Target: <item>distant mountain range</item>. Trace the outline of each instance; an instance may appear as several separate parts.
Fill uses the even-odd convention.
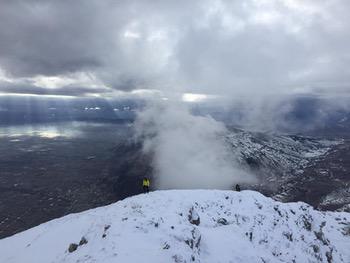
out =
[[[129,122],[135,120],[135,111],[143,107],[144,103],[143,101],[135,100],[112,100],[84,98],[47,98],[28,96],[30,97],[16,96],[2,96],[0,99],[0,124],[5,125],[20,124],[43,123],[48,122],[71,121],[115,122]]]
[[[297,97],[291,97],[276,104],[271,107],[267,101],[265,106],[270,109],[268,113],[261,109],[261,116],[252,122],[250,113],[245,104],[241,103],[223,107],[219,102],[215,104],[203,103],[196,103],[190,104],[193,114],[198,115],[208,115],[219,121],[223,122],[229,126],[240,127],[246,130],[253,130],[294,134],[299,134],[317,136],[319,135],[332,137],[337,136],[345,137],[349,136],[350,126],[350,99],[342,98],[341,103],[337,103],[337,99],[331,98],[326,99],[313,96],[301,96]],[[17,124],[22,124],[76,120],[81,121],[108,122],[131,122],[135,120],[136,112],[146,106],[146,101],[139,99],[114,99],[92,98],[59,98],[32,96],[0,96],[0,125]],[[265,123],[269,123],[268,127]]]

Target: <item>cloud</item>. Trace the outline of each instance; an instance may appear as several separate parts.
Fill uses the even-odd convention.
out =
[[[96,94],[102,95],[102,94],[111,92],[111,90],[104,87],[97,87],[93,88],[89,87],[84,87],[72,85],[69,85],[61,87],[49,89],[33,85],[30,83],[22,82],[24,83],[13,83],[2,81],[0,81],[0,94],[13,94],[36,95],[46,95],[69,96],[74,96],[81,97]]]
[[[182,188],[199,188],[230,189],[236,183],[252,183],[257,179],[242,169],[235,162],[236,159],[232,150],[228,148],[224,140],[227,130],[223,124],[208,117],[193,116],[185,105],[171,101],[165,103],[158,103],[152,104],[139,114],[135,125],[135,129],[137,137],[142,139],[145,152],[154,156],[153,161],[153,165],[156,179],[157,189]]]
[[[286,103],[282,109],[277,108],[286,94],[313,93],[335,94],[340,90],[344,93],[349,93],[350,70],[350,2],[339,0],[316,1],[312,0],[244,0],[240,1],[208,0],[151,0],[147,1],[83,0],[0,0],[0,89],[5,92],[83,96],[93,93],[104,95],[112,90],[134,93],[138,90],[148,90],[159,98],[171,98],[162,106],[151,107],[139,115],[137,126],[145,139],[145,148],[155,153],[154,166],[159,175],[158,183],[161,188],[176,187],[205,187],[225,188],[236,182],[246,181],[250,178],[231,161],[232,157],[218,135],[226,132],[223,125],[209,118],[192,116],[184,105],[172,105],[172,97],[181,98],[181,94],[199,94],[238,103],[246,112],[245,122],[249,128],[262,124],[267,130],[274,126],[279,116],[278,110],[283,114],[293,107]]]
[[[260,0],[230,1],[217,0],[193,1],[135,1],[82,1],[45,1],[41,0],[15,1],[1,0],[0,19],[0,66],[10,78],[31,78],[38,75],[53,76],[84,72],[90,74],[106,86],[119,90],[129,91],[135,89],[159,89],[165,92],[176,92],[218,94],[232,97],[242,93],[252,93],[262,96],[267,93],[286,93],[301,89],[310,90],[327,87],[326,92],[332,93],[335,88],[348,85],[350,76],[349,66],[350,3],[338,0],[317,2],[309,0],[303,1]]]
[[[68,1],[34,1],[36,0],[22,1],[18,0],[12,1],[2,0],[0,12],[0,37],[2,44],[0,48],[0,61],[1,65],[6,71],[15,76],[26,77],[36,75],[55,75],[96,68],[99,64],[98,58],[93,50],[95,46],[93,32],[97,29],[94,25],[95,18],[93,19],[96,5],[91,2],[90,6],[81,1],[68,3]],[[87,30],[91,30],[90,34]]]

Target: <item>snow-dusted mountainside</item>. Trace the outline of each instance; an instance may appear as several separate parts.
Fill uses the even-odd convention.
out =
[[[287,135],[269,134],[254,132],[249,132],[237,129],[231,129],[225,139],[227,144],[232,150],[236,157],[234,161],[246,169],[251,173],[255,174],[259,181],[257,185],[247,185],[246,188],[257,190],[277,200],[285,202],[296,201],[303,201],[323,210],[333,210],[340,209],[347,210],[346,206],[349,202],[348,191],[350,180],[349,174],[348,155],[350,145],[348,140],[340,139],[327,139],[315,138],[293,135]]]
[[[11,237],[0,240],[0,262],[13,263],[33,262],[37,263],[62,262],[214,262],[350,262],[350,214],[343,212],[319,212],[304,203],[281,203],[252,191],[235,192],[231,191],[201,190],[175,190],[171,191],[160,191],[131,197],[111,205],[64,217],[41,225]]]
[[[350,187],[348,186],[343,187],[345,188],[338,189],[332,192],[323,198],[321,203],[320,204],[321,207],[324,206],[330,205],[345,204],[344,206],[339,209],[339,210],[344,211],[350,211]]]
[[[270,196],[278,196],[279,200],[287,201],[292,200],[298,200],[294,196],[294,180],[300,181],[298,177],[303,175],[305,168],[311,165],[317,160],[327,155],[334,147],[343,143],[343,140],[330,140],[291,135],[280,135],[246,131],[230,127],[223,136],[222,139],[233,154],[232,162],[249,173],[255,174],[259,181],[257,185],[247,185],[246,188],[251,189],[255,189]],[[133,183],[141,179],[145,175],[153,177],[152,156],[146,154],[142,149],[142,141],[137,143],[133,140],[118,145],[114,150],[113,162],[110,168],[111,174],[116,174],[117,176],[113,178],[117,194],[122,198],[139,193],[139,187]],[[318,188],[316,183],[313,188]],[[233,187],[228,184],[227,188]],[[288,191],[287,199],[285,194]]]
[[[237,129],[235,129],[226,134],[226,141],[236,155],[238,161],[241,165],[245,165],[252,169],[257,169],[259,173],[264,172],[269,175],[271,180],[282,180],[280,176],[293,176],[293,174],[300,172],[314,159],[326,154],[332,147],[342,142],[343,141],[338,141],[324,140],[312,138],[293,135],[283,135],[269,134],[254,132],[249,132]]]

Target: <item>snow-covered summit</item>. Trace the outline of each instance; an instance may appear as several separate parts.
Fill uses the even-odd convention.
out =
[[[350,214],[342,212],[319,212],[304,203],[280,203],[253,191],[239,192],[211,190],[173,190],[171,191],[158,191],[148,194],[143,194],[129,198],[111,205],[68,216],[51,221],[11,237],[0,240],[0,262],[13,263],[33,262],[37,263],[64,262],[216,262],[350,262]]]

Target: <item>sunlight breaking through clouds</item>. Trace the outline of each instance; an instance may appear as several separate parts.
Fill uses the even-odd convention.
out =
[[[198,102],[203,101],[209,98],[208,97],[208,96],[204,94],[198,94],[186,93],[182,95],[182,100],[186,102]]]

